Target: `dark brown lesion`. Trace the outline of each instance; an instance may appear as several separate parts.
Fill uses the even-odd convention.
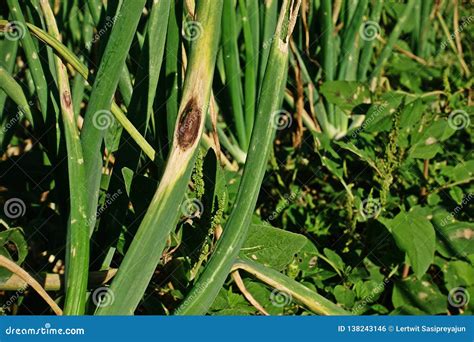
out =
[[[184,109],[181,113],[179,119],[177,131],[177,138],[178,146],[184,151],[194,144],[198,136],[200,128],[202,117],[201,109],[199,108],[195,99],[191,98],[186,105]]]
[[[63,101],[66,107],[66,108],[70,108],[72,104],[72,101],[70,93],[67,91],[66,90],[63,94]]]

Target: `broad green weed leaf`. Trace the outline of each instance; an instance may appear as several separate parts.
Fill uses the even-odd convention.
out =
[[[460,260],[456,260],[445,264],[443,268],[444,278],[445,283],[447,288],[450,289],[458,287],[474,286],[474,268],[472,264]]]
[[[362,161],[364,161],[376,170],[379,170],[376,164],[375,159],[376,158],[372,150],[362,150],[360,149],[352,143],[348,143],[341,141],[339,141],[335,143],[344,149],[345,149],[353,153],[359,157]]]
[[[410,149],[408,154],[410,158],[427,159],[431,159],[437,155],[438,153],[442,153],[444,151],[443,150],[439,144],[434,140],[433,140],[428,139],[423,142],[419,143],[415,145]]]
[[[28,253],[28,246],[26,242],[21,228],[12,228],[4,231],[0,232],[0,254],[15,262],[20,265],[22,264],[26,257]],[[11,272],[3,268],[0,268],[0,281],[5,281],[11,276]],[[13,244],[15,247],[17,256],[14,260],[10,252],[6,247],[9,244]]]
[[[268,266],[280,271],[284,269],[293,259],[296,254],[303,249],[308,242],[308,240],[305,236],[293,233],[267,225],[251,224],[248,237],[241,250],[240,257],[246,257],[256,261],[266,266]]]
[[[468,160],[453,167],[449,166],[442,169],[442,174],[450,178],[452,182],[459,182],[466,181],[474,177],[474,160]]]
[[[411,264],[416,275],[419,279],[425,273],[432,262],[433,262],[435,249],[435,231],[430,221],[425,217],[421,215],[416,211],[412,211],[407,213],[403,212],[399,213],[394,219],[379,219],[389,230],[392,234],[399,248],[407,253]]]
[[[281,302],[276,302],[274,297],[277,293],[277,291],[262,284],[245,278],[244,283],[247,289],[252,295],[259,304],[271,315],[280,315],[284,312],[286,304],[291,304],[291,299],[288,297],[282,297],[285,300]]]
[[[447,297],[441,293],[436,285],[431,282],[429,277],[425,276],[420,280],[412,277],[396,282],[393,290],[392,301],[395,308],[404,307],[413,307],[424,312],[426,314],[430,314],[432,315],[445,313],[447,308]]]
[[[324,248],[323,253],[324,251],[324,254],[327,258],[333,265],[332,266],[337,268],[340,271],[344,271],[345,265],[344,261],[342,259],[338,254],[331,250],[327,248]]]
[[[255,312],[255,308],[249,305],[245,298],[241,295],[234,293],[230,290],[221,289],[219,293],[211,307],[210,310],[213,315],[247,315]]]
[[[427,314],[423,311],[417,308],[408,305],[404,305],[396,308],[389,314],[392,315],[424,315]]]
[[[454,221],[454,213],[449,213],[443,209],[435,212],[432,222],[436,230],[436,250],[445,257],[450,258],[465,258],[470,254],[474,254],[474,223],[458,221]]]
[[[451,127],[449,125],[447,120],[437,120],[429,126],[421,131],[418,130],[413,132],[412,139],[412,146],[408,153],[410,158],[431,159],[438,153],[444,152],[439,143],[446,140],[454,134],[455,130]]]
[[[341,285],[337,285],[334,290],[334,295],[338,303],[342,304],[343,305],[347,308],[351,308],[354,304],[355,300],[355,296],[354,292],[350,289],[346,288],[346,287]]]
[[[131,186],[134,175],[134,171],[127,167],[125,167],[121,170],[122,172],[122,174],[124,181],[125,188],[128,196],[130,197],[131,195]]]
[[[421,99],[418,99],[409,103],[401,110],[400,115],[400,129],[398,137],[398,146],[406,149],[409,145],[409,137],[412,133],[417,131],[419,128],[420,122],[425,110],[426,110],[426,106]]]
[[[457,186],[456,186],[449,189],[449,193],[451,197],[457,204],[461,204],[464,197],[464,193],[462,188]]]
[[[323,84],[320,89],[321,93],[330,103],[334,104],[344,111],[350,111],[357,106],[364,103],[370,103],[370,93],[366,85],[360,82],[350,81],[328,81]]]
[[[375,132],[388,131],[392,127],[392,123],[393,115],[396,111],[402,102],[405,96],[396,93],[388,92],[381,96],[381,100],[371,105],[366,115],[365,121],[363,124],[364,130],[368,132]]]

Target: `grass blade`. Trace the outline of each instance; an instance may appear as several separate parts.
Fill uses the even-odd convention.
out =
[[[99,23],[100,19],[100,16],[102,8],[102,4],[100,0],[87,0],[87,4],[88,8],[93,20],[95,23]]]
[[[165,72],[166,80],[168,80],[171,85],[166,101],[166,108],[167,130],[169,143],[172,143],[176,120],[178,115],[178,109],[180,97],[181,81],[182,74],[180,61],[181,59],[181,39],[180,24],[182,20],[182,6],[179,1],[172,0],[170,6],[170,13],[168,23],[166,43],[166,51]]]
[[[43,117],[45,122],[48,108],[48,88],[43,68],[39,59],[39,53],[34,43],[30,33],[26,28],[26,22],[20,7],[18,0],[7,0],[10,11],[13,17],[21,26],[18,28],[24,35],[21,41],[23,49],[25,50],[25,56],[28,63],[32,78],[35,84],[35,88]]]
[[[160,23],[167,22],[171,1],[159,1],[152,5],[145,40],[141,53],[140,62],[141,67],[135,81],[135,85],[129,110],[130,123],[144,136],[146,132],[153,113],[153,108],[161,67],[167,32],[161,28]],[[139,166],[141,153],[137,153],[137,147],[130,139],[129,134],[123,133],[121,139],[120,148],[115,154],[115,161],[113,175],[110,180],[108,191],[110,195],[121,192],[126,193],[125,181],[121,170],[127,168],[136,172]],[[102,218],[100,230],[104,237],[101,241],[106,241],[107,245],[117,240],[120,233],[120,228],[125,222],[129,200],[128,196],[122,196],[111,205],[106,216]]]
[[[264,77],[267,63],[271,44],[275,30],[277,22],[278,16],[278,0],[268,0],[263,3],[264,11],[264,18],[263,39],[262,46],[259,52],[260,54],[259,82],[259,93]]]
[[[27,22],[28,29],[40,40],[53,49],[55,53],[65,61],[85,79],[89,81],[89,83],[93,83],[93,79],[89,74],[87,67],[65,46],[59,41],[38,27]],[[125,114],[115,102],[112,102],[111,112],[117,120],[151,160],[154,160],[155,156],[155,151],[151,145],[146,140],[130,121]],[[8,24],[8,21],[4,20],[0,20],[0,27]]]
[[[224,64],[226,79],[225,81],[228,88],[236,132],[240,147],[245,150],[247,149],[247,138],[242,100],[243,96],[243,92],[240,80],[240,76],[241,74],[237,41],[236,15],[233,0],[224,0],[223,14],[222,19],[222,46],[224,57]]]
[[[246,55],[245,72],[245,87],[244,89],[245,117],[246,137],[250,138],[254,123],[256,94],[256,61],[259,60],[255,58],[254,43],[255,38],[252,34],[253,30],[245,2],[245,0],[239,0],[239,3],[242,16],[242,21]],[[245,145],[248,146],[248,140]]]
[[[0,57],[0,67],[3,67],[8,73],[12,74],[14,69],[15,64],[18,50],[18,41],[14,40],[13,41],[7,40],[2,40],[0,43],[0,50],[4,51],[4,55]],[[5,107],[5,102],[7,97],[5,92],[0,92],[0,113],[3,113],[4,105]]]
[[[359,64],[357,72],[357,79],[363,82],[367,80],[367,73],[373,53],[373,49],[374,41],[373,39],[367,39],[364,43],[362,49],[361,56],[360,54]],[[381,1],[375,1],[372,9],[371,16],[371,21],[378,24],[380,20],[380,17],[382,12],[384,1],[380,0]]]
[[[86,184],[83,154],[72,102],[67,70],[60,58],[56,56],[55,61],[60,100],[61,110],[64,127],[68,157],[69,186],[70,194],[70,220],[68,224],[67,240],[66,277],[66,289],[64,315],[84,315],[86,302],[89,262],[89,237],[88,222],[86,214],[87,204],[87,197],[82,187],[76,184]],[[60,36],[53,13],[48,0],[41,0],[40,2],[50,34],[59,40]]]
[[[355,39],[358,32],[360,28],[362,22],[363,16],[368,4],[368,0],[359,0],[354,13],[348,26],[344,33],[342,38],[341,49],[341,61],[339,67],[338,80],[345,80],[348,73],[349,65],[351,62],[352,51],[355,49]]]
[[[257,58],[260,45],[260,18],[259,7],[260,5],[258,1],[249,0],[245,0],[246,2],[246,7],[248,10],[248,17],[250,25],[250,31],[252,35],[253,52],[255,56],[252,60],[254,64],[255,72],[257,75],[259,59]]]
[[[372,72],[370,78],[371,83],[377,77],[378,77],[385,63],[389,57],[393,49],[393,47],[401,33],[402,30],[415,4],[416,0],[409,0],[404,10],[397,23],[393,29],[385,46],[382,51]]]
[[[17,105],[22,112],[23,112],[30,123],[34,124],[31,109],[21,86],[17,82],[4,68],[0,66],[0,89],[4,91],[6,95],[12,99]]]
[[[417,54],[419,56],[422,58],[426,58],[427,53],[426,53],[428,38],[429,31],[431,26],[430,19],[430,13],[432,8],[433,0],[423,0],[421,5],[420,26],[419,31],[418,44],[416,48]]]
[[[127,55],[145,4],[146,0],[125,1],[121,7],[109,38],[93,87],[84,121],[83,129],[81,135],[81,140],[84,147],[84,159],[87,177],[87,184],[88,202],[87,215],[90,219],[90,228],[94,227],[100,186],[100,182],[102,175],[102,157],[101,146],[106,130],[96,125],[97,115],[101,113],[100,111],[107,111],[111,109],[114,94],[118,84],[121,73],[116,70],[123,70]]]
[[[334,65],[335,59],[334,36],[334,27],[332,19],[332,1],[328,0],[321,0],[321,11],[320,15],[322,19],[321,22],[321,33],[322,51],[323,55],[322,60],[322,66],[324,74],[324,79],[327,81],[332,81],[334,77]]]

